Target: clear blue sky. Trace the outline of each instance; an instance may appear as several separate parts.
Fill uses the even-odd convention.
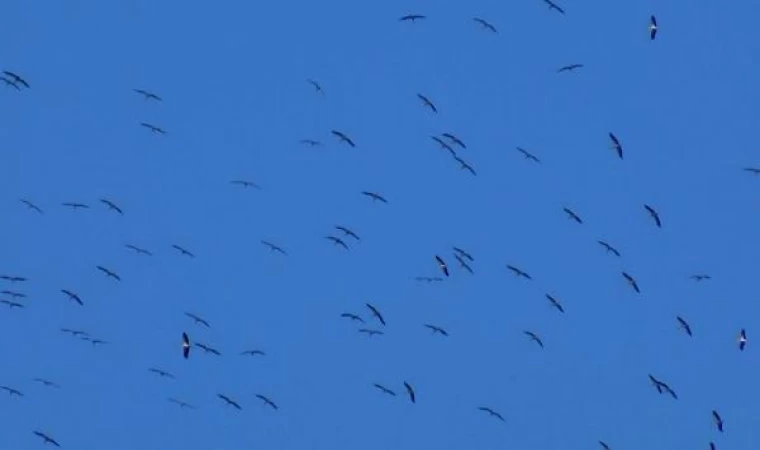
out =
[[[741,168],[760,165],[757,141],[760,7],[749,2],[558,2],[568,14],[550,11],[541,0],[453,2],[430,1],[222,2],[132,0],[121,2],[8,0],[0,16],[0,68],[24,76],[31,89],[0,86],[0,273],[30,278],[20,283],[0,282],[0,289],[24,292],[24,310],[0,306],[0,383],[24,392],[23,399],[0,392],[0,449],[45,448],[32,430],[46,431],[66,449],[85,450],[252,448],[293,449],[595,449],[601,439],[614,449],[706,449],[713,440],[719,449],[748,450],[760,446],[757,354],[752,338],[760,332],[757,287],[760,179]],[[364,302],[376,304],[387,320],[384,336],[366,337],[341,312],[358,313],[375,328]],[[472,177],[429,137],[448,131],[468,145],[456,151],[478,171]],[[346,251],[324,239],[339,224],[353,229],[363,240]],[[181,332],[222,351],[219,357],[193,349],[189,361],[181,358]],[[452,275],[441,283],[416,283],[415,276],[439,276],[434,255],[447,259]],[[450,247],[462,247],[474,255],[474,276],[458,268]],[[98,347],[58,331],[63,327],[83,329],[109,343]],[[672,385],[680,399],[657,394],[646,377],[650,373]],[[624,143],[624,161],[609,148],[608,131]],[[664,225],[659,230],[643,208],[645,202],[658,210]],[[642,290],[637,296],[621,277],[621,270],[634,275]],[[713,408],[723,415],[726,433],[719,433],[710,421]],[[288,256],[272,253],[259,243],[265,238],[285,248]],[[653,43],[646,27],[653,12],[661,28]],[[210,321],[210,330],[194,324],[184,313],[193,312]],[[677,314],[691,322],[693,339],[677,328]],[[547,304],[547,292],[563,301],[564,316]],[[416,387],[416,405],[403,396],[404,380]],[[154,91],[164,102],[145,101],[133,89]],[[341,144],[329,131],[348,133],[357,148]],[[736,337],[744,326],[751,342],[740,353]],[[505,416],[503,423],[476,409],[488,405]],[[422,105],[416,94],[426,94],[438,108],[437,115]],[[568,219],[561,208],[570,207],[584,219],[582,226]],[[361,196],[364,189],[385,195],[388,205]],[[123,216],[108,210],[98,199],[108,198],[124,210]],[[518,279],[505,265],[522,267],[534,280]],[[241,412],[221,403],[218,392],[239,401]],[[608,240],[623,256],[608,255],[596,240]],[[534,330],[546,343],[543,351],[522,332]],[[235,178],[255,181],[261,190],[230,185]],[[273,412],[254,396],[266,394],[281,408]],[[521,157],[517,145],[539,156],[540,166]],[[175,396],[198,408],[184,411],[166,399]],[[471,20],[478,15],[499,31],[491,34]],[[79,293],[84,307],[67,300],[61,288]],[[62,202],[85,202],[91,209],[72,212]],[[408,12],[428,15],[425,21],[399,22]],[[96,271],[97,264],[116,271],[121,283]],[[430,334],[424,323],[442,326],[450,337]],[[124,244],[146,247],[154,256],[135,255]],[[397,390],[396,399],[378,392],[373,382]],[[140,126],[145,121],[166,129],[164,137]],[[41,216],[19,202],[26,197],[45,211]],[[560,65],[585,64],[573,73],[556,73]],[[49,389],[31,380],[40,376],[62,386]],[[239,356],[241,350],[264,349],[265,357]],[[170,371],[177,379],[158,378],[149,367]],[[197,258],[178,255],[171,244],[187,247]],[[688,276],[705,272],[713,279],[697,283]],[[322,140],[322,147],[302,146],[300,139]],[[318,95],[306,79],[318,80],[325,92]]]

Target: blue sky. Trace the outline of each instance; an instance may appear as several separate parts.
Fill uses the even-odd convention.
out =
[[[1,384],[21,390],[24,398],[0,395],[1,448],[44,448],[32,430],[46,431],[68,449],[219,448],[343,449],[598,448],[598,439],[617,449],[717,448],[738,450],[758,448],[760,405],[752,390],[760,374],[752,342],[760,307],[754,297],[760,221],[757,196],[760,180],[741,168],[760,165],[756,141],[760,40],[757,5],[640,1],[602,5],[564,0],[564,17],[538,0],[514,2],[290,2],[95,2],[75,0],[50,4],[9,0],[0,17],[0,68],[23,75],[31,89],[0,88],[0,230],[0,272],[30,280],[0,287],[25,293],[24,309],[0,308]],[[360,313],[373,328],[366,301],[378,306],[387,320],[384,336],[363,337],[341,312]],[[477,170],[473,178],[429,138],[448,131],[468,144],[457,153]],[[324,239],[337,224],[349,227],[363,238],[347,252]],[[222,351],[220,357],[193,350],[190,360],[181,359],[181,331]],[[436,253],[448,260],[452,275],[441,283],[416,283],[416,276],[437,276]],[[473,276],[458,268],[450,247],[462,247],[474,256]],[[59,332],[62,327],[82,329],[109,343],[98,347]],[[672,385],[680,400],[658,395],[646,377],[650,373]],[[620,137],[626,153],[622,162],[609,147],[608,131]],[[658,209],[664,227],[657,229],[642,207],[646,203]],[[656,42],[649,41],[647,24],[653,12],[661,26]],[[722,414],[727,432],[718,434],[709,415],[714,408]],[[404,24],[397,19],[408,12],[428,15],[425,21]],[[374,203],[360,194],[366,190],[383,193],[389,204]],[[634,274],[642,290],[637,296],[619,272]],[[155,91],[164,102],[148,102],[131,90]],[[563,301],[564,316],[548,306],[547,292]],[[477,16],[492,22],[499,33],[489,33],[471,20]],[[505,265],[516,265],[532,275],[532,282],[514,276]],[[330,130],[348,133],[357,148],[340,144]],[[192,312],[210,321],[210,330],[194,324],[184,313]],[[215,397],[222,392],[244,407],[236,412]],[[691,322],[693,339],[678,329],[677,314]],[[543,163],[530,164],[514,148],[530,149]],[[741,354],[736,337],[744,326],[751,342]],[[475,409],[488,405],[505,416],[503,423]],[[403,396],[404,380],[416,387],[416,405]],[[561,208],[570,207],[584,219],[582,226],[567,219]],[[546,343],[543,351],[522,334],[534,330]],[[284,247],[287,257],[266,250],[262,238]],[[613,243],[623,257],[606,254],[596,240]],[[235,178],[255,181],[261,190],[230,185]],[[99,264],[119,273],[118,283],[94,269]],[[109,198],[125,211],[122,217],[98,202]],[[557,68],[577,62],[586,66],[572,73],[556,73]],[[61,288],[79,293],[84,307],[67,300]],[[91,209],[71,212],[62,202],[85,202]],[[380,394],[373,382],[397,390],[397,399]],[[183,411],[166,398],[183,399],[198,409]],[[420,104],[418,92],[435,102],[437,115]],[[147,372],[152,366],[174,373],[174,381]],[[442,326],[450,337],[430,334],[425,322]],[[256,394],[271,397],[281,409],[264,408]],[[125,243],[147,248],[153,257],[130,253]],[[161,125],[167,135],[151,134],[140,122]],[[238,355],[252,347],[266,351],[264,358]],[[40,216],[18,199],[28,198],[45,211]],[[49,389],[32,381],[39,376],[62,386]],[[697,284],[688,275],[705,272],[714,278]],[[173,243],[191,250],[197,258],[178,255]],[[300,139],[320,139],[322,147],[301,146]],[[318,80],[325,92],[318,95],[306,79]]]

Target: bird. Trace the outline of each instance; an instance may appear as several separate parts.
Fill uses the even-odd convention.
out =
[[[245,188],[249,188],[252,187],[257,189],[261,189],[261,187],[257,184],[253,182],[245,180],[234,180],[229,183],[236,185],[239,185]]]
[[[242,408],[237,402],[233,400],[229,397],[223,394],[217,394],[218,398],[222,399],[225,403],[226,404],[230,405],[239,410],[242,410]]]
[[[0,280],[3,280],[8,281],[11,283],[22,282],[27,281],[27,278],[25,277],[10,275],[0,275]]]
[[[711,278],[711,276],[707,274],[693,274],[695,275],[691,275],[689,278],[694,280],[698,282],[701,281],[706,280],[710,280]]]
[[[6,86],[8,86],[12,87],[18,91],[21,91],[21,87],[19,85],[16,81],[5,76],[0,76],[0,80],[4,82]]]
[[[549,294],[545,294],[546,298],[548,299],[552,306],[562,313],[564,313],[565,312],[563,307],[559,301],[553,296]]]
[[[152,256],[153,254],[149,251],[131,244],[125,244],[125,247],[134,251],[139,254],[142,254],[148,256]]]
[[[682,329],[686,332],[688,336],[692,336],[692,331],[690,326],[682,317],[678,316],[677,315],[676,319]]]
[[[743,170],[747,172],[751,173],[755,175],[760,175],[760,167],[745,167]]]
[[[403,16],[398,20],[402,21],[406,21],[415,22],[415,21],[425,19],[426,17],[425,15],[417,14],[408,14]]]
[[[474,262],[474,258],[471,255],[471,254],[464,250],[460,248],[456,247],[452,247],[452,248],[456,253],[464,258],[468,259],[469,261]]]
[[[516,147],[517,150],[524,155],[526,159],[533,161],[537,163],[541,163],[540,159],[533,154],[521,147]]]
[[[470,265],[464,260],[464,258],[457,253],[453,253],[455,258],[459,263],[460,267],[466,270],[470,273],[473,274],[474,272]]]
[[[657,21],[655,16],[651,14],[649,23],[648,28],[650,35],[650,40],[654,41],[658,30],[658,28]]]
[[[149,100],[162,101],[162,98],[155,94],[151,92],[141,89],[133,89],[133,91],[137,93],[142,95],[146,100]]]
[[[570,209],[566,207],[563,208],[563,209],[565,213],[569,216],[569,218],[573,220],[579,224],[583,224],[583,220],[573,211]]]
[[[649,214],[653,219],[655,223],[658,228],[661,228],[662,225],[661,222],[659,215],[656,210],[652,207],[644,203],[644,207]]]
[[[363,191],[362,194],[369,197],[374,201],[380,201],[387,204],[388,202],[386,198],[385,198],[381,195],[377,193],[368,191]]]
[[[371,336],[376,335],[383,335],[384,333],[383,331],[372,329],[362,328],[358,330],[358,332],[366,334],[371,337]]]
[[[391,390],[380,384],[376,383],[372,384],[378,389],[384,393],[392,396],[396,396],[396,393],[392,390]]]
[[[56,383],[46,379],[40,378],[34,378],[33,381],[37,382],[47,387],[60,388],[60,387],[61,386]]]
[[[615,256],[620,257],[621,255],[619,251],[615,248],[605,241],[601,240],[596,241],[606,249],[608,253],[613,253]]]
[[[54,439],[46,434],[46,433],[38,431],[33,431],[34,434],[43,439],[43,443],[45,443],[45,444],[49,443],[57,447],[60,447],[59,443]]]
[[[121,281],[121,279],[119,275],[109,269],[106,268],[102,266],[96,266],[97,269],[104,273],[107,277],[115,279],[117,281]]]
[[[356,321],[362,323],[366,323],[363,318],[355,314],[346,312],[340,315],[340,317],[347,318],[353,321]]]
[[[712,417],[715,424],[718,430],[718,431],[723,432],[724,430],[724,424],[723,420],[720,415],[716,410],[712,410]]]
[[[511,265],[507,265],[507,268],[513,272],[516,276],[525,278],[532,281],[532,277],[527,273],[520,269],[516,267]]]
[[[161,134],[164,135],[168,133],[163,129],[162,128],[149,123],[143,122],[140,125],[148,129],[154,133],[155,133]]]
[[[457,158],[457,154],[453,147],[446,142],[441,138],[437,136],[431,136],[431,139],[438,143],[441,148],[446,150],[450,153],[452,157]]]
[[[61,328],[61,330],[59,331],[70,334],[75,337],[80,336],[86,336],[89,334],[85,331],[79,330],[74,330],[67,328]]]
[[[168,398],[168,401],[174,403],[178,405],[182,408],[194,409],[196,408],[191,405],[181,400],[177,399],[173,397]]]
[[[241,351],[241,355],[257,356],[266,356],[266,353],[261,350],[255,349],[253,350],[246,350],[242,352]]]
[[[261,243],[266,246],[270,248],[270,251],[275,251],[285,255],[287,255],[287,252],[282,248],[268,241],[262,240]]]
[[[61,292],[68,296],[69,299],[76,302],[81,306],[83,306],[83,302],[79,296],[75,293],[69,290],[65,289],[61,289]]]
[[[172,244],[172,248],[180,252],[181,255],[183,255],[187,256],[191,258],[195,258],[195,254],[180,246],[175,244]]]
[[[20,199],[20,202],[24,203],[28,208],[33,210],[39,213],[40,214],[44,214],[41,208],[40,208],[36,205],[30,201],[26,199]]]
[[[417,96],[423,103],[423,104],[431,109],[434,113],[438,112],[436,107],[425,95],[418,93]]]
[[[656,379],[653,375],[649,374],[648,376],[650,380],[660,394],[666,392],[671,395],[674,399],[678,399],[678,397],[674,390],[666,383],[660,380]]]
[[[16,302],[4,299],[1,299],[0,302],[1,303],[8,305],[10,309],[17,308],[22,308],[26,307],[23,304]]]
[[[577,64],[572,64],[560,67],[557,71],[557,73],[566,72],[571,72],[577,69],[583,68],[585,64],[579,64],[575,63]]]
[[[488,407],[484,407],[482,406],[477,408],[479,409],[478,410],[486,412],[491,416],[496,418],[502,421],[504,421],[504,420],[503,416],[499,413]]]
[[[303,139],[299,141],[301,144],[305,144],[313,147],[322,145],[322,143],[320,141],[312,139]]]
[[[435,258],[440,268],[446,277],[450,276],[449,275],[449,271],[447,265],[443,259],[440,256],[436,255]]]
[[[149,368],[149,372],[155,373],[161,377],[164,377],[174,379],[175,377],[174,375],[168,372],[161,369],[153,368]]]
[[[474,21],[478,23],[484,28],[494,33],[498,33],[496,29],[492,24],[481,18],[475,17],[477,18],[473,18]]]
[[[433,335],[437,333],[447,337],[449,336],[448,332],[444,330],[444,329],[438,326],[429,324],[425,324],[424,326],[429,329],[433,331]]]
[[[100,201],[106,205],[109,209],[115,211],[120,214],[123,215],[123,210],[109,200],[105,199],[100,199]]]
[[[272,400],[265,396],[260,394],[256,394],[256,397],[260,399],[264,402],[265,405],[269,405],[270,406],[277,411],[278,407]]]
[[[353,140],[350,138],[344,133],[340,131],[334,130],[332,130],[332,134],[339,138],[340,142],[345,142],[353,148],[357,147],[356,146]]]
[[[611,450],[611,447],[610,449],[609,445],[602,441],[598,441],[598,442],[603,449],[604,450]]]
[[[188,359],[191,347],[191,344],[190,339],[186,332],[182,332],[182,342],[183,358]]]
[[[746,329],[742,328],[740,331],[738,339],[739,351],[743,351],[747,343],[748,342],[746,333]]]
[[[373,305],[369,303],[366,303],[367,308],[371,311],[372,315],[379,320],[382,325],[385,326],[386,322],[384,318],[377,308]]]
[[[565,14],[565,11],[551,0],[544,0],[544,2],[548,5],[550,10],[554,9],[555,10],[562,14]]]
[[[206,353],[210,353],[218,356],[222,356],[220,352],[214,348],[202,343],[196,342],[195,345],[196,347],[200,348],[206,352]]]
[[[8,295],[12,297],[13,298],[27,298],[26,294],[19,292],[8,290],[2,290],[4,291],[0,291],[0,294]]]
[[[315,91],[321,94],[324,94],[324,91],[320,83],[312,79],[308,79],[307,82],[312,85],[315,89]]]
[[[190,318],[194,320],[195,323],[202,325],[208,328],[210,328],[210,324],[205,320],[197,315],[193,313],[187,312],[185,312],[185,315]]]
[[[85,204],[81,203],[73,202],[65,202],[61,204],[74,210],[81,209],[89,209],[89,206]]]
[[[18,390],[17,389],[6,386],[0,385],[0,389],[7,391],[11,396],[15,395],[16,396],[23,397],[23,393]]]
[[[17,74],[13,72],[5,70],[4,69],[3,74],[4,74],[12,79],[15,83],[23,85],[26,88],[30,88],[30,86],[26,80]]]
[[[340,226],[336,225],[335,228],[340,231],[344,233],[344,234],[353,238],[358,241],[362,240],[359,237],[356,233],[349,229],[343,226]]]
[[[636,293],[640,293],[640,290],[636,280],[630,275],[626,272],[622,272],[622,276],[624,277],[634,290]]]
[[[462,140],[461,140],[456,136],[451,133],[442,133],[442,136],[448,139],[453,143],[464,149],[468,148],[467,147]]]
[[[474,169],[471,165],[461,158],[457,156],[454,156],[455,160],[460,164],[460,169],[469,171],[473,176],[477,175]]]
[[[616,135],[609,131],[608,135],[610,139],[612,142],[612,144],[610,148],[616,150],[618,155],[620,159],[623,159],[623,149],[622,145]]]
[[[326,236],[325,238],[332,241],[335,245],[339,245],[343,247],[344,249],[348,250],[349,248],[345,242],[341,239],[337,237],[333,236]]]
[[[416,403],[416,396],[414,388],[408,382],[404,381],[403,383],[406,390],[412,403]]]
[[[524,331],[524,334],[528,336],[531,340],[535,342],[542,348],[544,348],[544,344],[540,337],[535,333],[531,331]]]
[[[709,444],[710,450],[716,450],[716,446],[714,442],[709,442]]]

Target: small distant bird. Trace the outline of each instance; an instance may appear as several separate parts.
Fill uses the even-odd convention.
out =
[[[429,329],[433,331],[433,335],[437,333],[447,337],[449,336],[448,332],[444,330],[444,329],[438,326],[429,324],[425,324],[424,326]]]
[[[352,321],[356,321],[361,323],[365,323],[364,319],[361,317],[355,314],[346,312],[341,314],[340,317],[351,319]]]
[[[557,71],[557,73],[566,72],[564,71],[571,72],[577,69],[583,68],[585,66],[582,64],[572,64],[560,67]]]
[[[694,280],[698,282],[701,281],[706,280],[710,280],[711,278],[711,276],[706,274],[693,274],[695,275],[691,275],[689,278]]]
[[[172,397],[167,399],[169,400],[167,401],[174,403],[178,405],[182,408],[195,409],[192,405],[181,400]]]
[[[269,406],[276,410],[278,409],[278,407],[272,400],[265,396],[260,394],[256,394],[256,397],[260,399],[264,402],[264,404]]]
[[[81,306],[83,306],[83,302],[79,296],[75,293],[66,289],[61,289],[61,292],[65,294],[71,300],[76,302]]]
[[[416,396],[415,392],[413,388],[408,382],[404,381],[403,383],[406,389],[410,399],[412,403],[416,403]]]
[[[120,214],[123,215],[123,210],[117,206],[112,202],[106,199],[101,199],[100,201],[106,205],[109,209],[115,211]]]
[[[368,191],[363,191],[362,194],[369,197],[373,199],[373,201],[380,201],[384,203],[388,203],[387,199],[386,199],[381,195],[377,193]]]
[[[454,253],[455,260],[456,259],[459,263],[460,267],[466,270],[473,275],[474,271],[473,270],[467,262],[458,253]]]
[[[678,399],[678,397],[674,390],[666,383],[660,380],[656,379],[653,375],[649,374],[648,376],[650,380],[660,394],[666,392],[671,395],[674,399]]]
[[[12,283],[21,282],[27,281],[27,278],[18,276],[6,275],[0,275],[0,279],[3,280],[8,281]]]
[[[650,21],[648,27],[648,29],[650,33],[650,40],[654,41],[658,30],[658,27],[655,15],[653,15],[650,16]]]
[[[624,277],[634,290],[636,293],[640,293],[640,290],[636,280],[630,275],[626,272],[622,272],[622,276]]]
[[[235,180],[231,181],[231,184],[239,185],[245,188],[249,188],[252,187],[257,189],[261,189],[259,185],[253,182],[245,180]]]
[[[724,424],[723,420],[719,414],[716,410],[712,410],[712,416],[715,424],[717,428],[720,432],[724,432]]]
[[[366,334],[371,337],[371,336],[376,335],[383,335],[384,333],[383,331],[371,329],[363,328],[358,330],[358,332]]]
[[[182,344],[183,356],[186,360],[189,356],[189,355],[191,347],[191,343],[189,337],[186,333],[187,332],[183,332],[182,335]]]
[[[604,450],[611,450],[611,447],[610,449],[609,445],[602,441],[598,441],[598,442],[603,449]]]
[[[548,299],[552,306],[562,313],[564,313],[565,312],[563,307],[559,301],[553,296],[549,294],[546,294],[546,298]]]
[[[34,434],[43,439],[43,443],[45,443],[45,444],[49,443],[57,447],[60,447],[59,443],[56,440],[44,433],[39,431],[33,431]]]
[[[583,220],[574,212],[570,209],[566,207],[563,208],[563,209],[565,213],[569,216],[569,218],[573,220],[579,224],[583,224]]]
[[[23,393],[22,393],[18,390],[14,388],[9,387],[0,385],[0,389],[8,392],[10,396],[16,395],[15,396],[23,397]]]
[[[89,334],[85,331],[68,329],[69,328],[61,328],[61,330],[59,331],[70,334],[75,337],[80,336],[86,336]]]
[[[102,266],[96,266],[97,269],[104,273],[107,277],[115,279],[117,281],[121,281],[121,279],[119,275],[112,271]]]
[[[621,255],[619,251],[606,242],[599,239],[598,243],[602,246],[609,252],[613,253],[615,256],[620,257]]]
[[[149,123],[142,122],[141,125],[142,126],[148,129],[154,133],[162,134],[163,135],[167,134],[165,130],[160,127],[154,125]]]
[[[30,86],[27,81],[17,74],[9,71],[3,71],[4,74],[12,79],[15,83],[23,85],[26,88],[30,88]]]
[[[266,353],[261,350],[256,349],[252,350],[248,350],[241,352],[241,355],[257,356],[266,356]]]
[[[441,148],[447,150],[452,156],[456,158],[457,156],[456,151],[447,143],[444,140],[437,136],[431,136],[431,140],[432,139],[439,144]]]
[[[473,176],[476,176],[477,174],[474,169],[471,165],[461,158],[457,156],[454,156],[455,160],[460,164],[460,169],[469,171]]]
[[[322,145],[323,144],[319,141],[311,139],[303,139],[299,141],[300,143],[308,145],[313,147]]]
[[[331,133],[335,136],[338,137],[341,142],[344,142],[351,146],[355,148],[356,146],[353,140],[350,138],[344,133],[340,131],[334,130],[333,129]]]
[[[164,377],[174,379],[175,377],[174,375],[168,372],[161,369],[153,368],[149,368],[149,372],[155,373],[161,377]]]
[[[688,336],[692,336],[692,331],[690,326],[686,321],[686,320],[679,316],[677,316],[676,319],[679,324],[680,327],[686,332]]]
[[[525,159],[531,160],[537,163],[541,162],[538,157],[524,149],[520,147],[515,148],[527,158]]]
[[[18,91],[22,90],[18,83],[11,79],[4,76],[0,76],[0,80],[1,80],[8,86],[12,87]]]
[[[452,247],[453,249],[456,253],[472,262],[474,262],[474,258],[466,251],[460,248],[456,247]]]
[[[436,107],[425,95],[418,93],[417,96],[423,103],[423,104],[431,109],[434,113],[438,112]]]
[[[218,398],[222,399],[225,403],[226,404],[230,405],[239,410],[242,410],[242,408],[238,403],[227,396],[222,394],[218,394]]]
[[[459,138],[454,135],[450,133],[442,133],[442,136],[448,139],[453,143],[457,145],[462,148],[467,148],[465,144]]]
[[[82,209],[89,209],[89,206],[85,204],[81,203],[71,202],[65,202],[61,205],[64,206],[69,207],[73,209],[73,210]]]
[[[496,29],[492,24],[481,18],[473,18],[474,21],[478,23],[484,28],[494,33],[498,33]]]
[[[210,324],[205,320],[197,315],[189,312],[185,312],[185,315],[190,318],[193,319],[196,324],[199,324],[204,326],[208,328],[210,328]]]
[[[716,450],[716,446],[714,442],[709,442],[709,444],[710,450]]]
[[[544,0],[545,3],[549,6],[549,10],[551,10],[553,9],[557,11],[562,14],[565,14],[565,11],[560,7],[556,4],[550,0]]]
[[[108,342],[101,339],[89,337],[90,336],[84,336],[80,339],[91,342],[94,348],[96,345],[103,344],[108,344]]]
[[[435,258],[440,268],[446,277],[450,276],[449,275],[449,271],[447,266],[445,262],[440,256],[436,255]]]
[[[740,331],[739,338],[738,336],[739,351],[743,351],[748,341],[747,338],[746,331],[743,327]]]
[[[646,204],[645,203],[644,207],[652,218],[654,219],[655,223],[658,228],[661,228],[661,221],[659,215],[655,209],[650,206]]]
[[[207,345],[202,343],[196,342],[195,345],[196,347],[200,348],[206,352],[206,353],[210,353],[221,357],[221,353],[217,350]]]
[[[335,228],[342,232],[346,235],[351,237],[358,241],[360,241],[361,240],[359,236],[351,230],[345,227],[341,226],[335,226]]]
[[[398,20],[402,21],[406,21],[415,22],[415,21],[425,19],[426,17],[425,15],[417,14],[408,14],[403,16]]]
[[[532,277],[527,273],[520,269],[516,267],[511,265],[507,265],[507,268],[513,272],[516,276],[525,278],[532,281]]]
[[[608,135],[610,139],[612,142],[612,144],[610,148],[616,150],[618,155],[620,159],[623,159],[623,149],[622,145],[616,135],[609,131]]]
[[[380,312],[376,307],[369,303],[366,303],[367,308],[371,311],[372,315],[379,320],[382,325],[385,326],[386,322],[384,318]]]
[[[10,297],[14,298],[27,298],[26,294],[19,292],[8,290],[2,290],[4,291],[0,291],[0,294],[12,296]]]
[[[375,383],[374,382],[374,387],[375,387],[384,393],[392,396],[396,396],[396,393],[382,385]]]
[[[161,98],[157,95],[151,92],[141,89],[133,89],[133,91],[137,93],[142,95],[146,100],[149,100],[162,101],[162,98]]]
[[[26,307],[23,304],[4,299],[1,299],[0,302],[1,303],[8,305],[10,309],[17,308],[22,308]]]
[[[151,252],[145,249],[136,246],[131,244],[126,244],[125,247],[134,251],[139,254],[147,255],[148,256],[152,256]]]
[[[543,342],[539,336],[535,333],[531,331],[524,331],[524,334],[528,336],[531,340],[535,342],[542,348],[544,348],[544,346]]]
[[[322,88],[321,84],[316,81],[312,79],[308,79],[307,82],[312,85],[315,89],[315,91],[321,94],[324,94],[323,88]]]
[[[34,378],[33,381],[37,382],[47,387],[60,388],[60,387],[61,386],[56,383],[46,379],[40,378]]]
[[[30,201],[26,199],[20,199],[20,202],[24,203],[28,208],[34,210],[40,214],[43,214],[43,211],[37,206]]]
[[[180,252],[181,255],[183,255],[187,256],[191,258],[195,258],[195,255],[191,252],[184,248],[178,245],[174,244],[172,244],[172,248]]]
[[[756,175],[760,175],[760,167],[747,167],[743,169],[743,170],[753,174]]]
[[[270,248],[271,251],[274,251],[287,255],[286,251],[280,247],[268,241],[262,240],[261,243],[266,246]]]
[[[332,241],[335,245],[339,245],[343,247],[344,249],[349,250],[349,248],[345,242],[341,239],[337,237],[333,236],[326,236],[325,238]]]
[[[478,410],[486,412],[491,416],[496,418],[502,421],[504,421],[504,420],[503,416],[492,409],[488,407],[484,407],[480,406],[482,407],[478,407]]]

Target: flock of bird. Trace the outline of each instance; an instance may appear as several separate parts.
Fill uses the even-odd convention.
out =
[[[440,283],[454,275],[453,263],[459,269],[474,275],[473,263],[476,258],[466,249],[454,246],[449,256],[442,252],[430,255],[430,263],[439,273],[414,277],[418,282]],[[367,302],[362,306],[369,315],[354,311],[336,311],[336,316],[358,325],[357,332],[371,337],[385,335],[386,318],[379,305]],[[22,310],[26,307],[24,286],[35,278],[17,274],[1,274],[0,281],[7,284],[0,291],[0,302],[12,309]],[[177,330],[177,358],[197,358],[196,351],[222,357],[220,350],[196,337],[192,329]],[[430,136],[431,140],[450,155],[459,166],[473,176],[477,175],[476,169],[459,154],[468,147],[461,138],[451,132]],[[344,250],[349,250],[362,239],[357,231],[342,225],[335,225],[334,233],[324,236],[326,240]],[[415,386],[407,380],[400,380],[398,387],[377,383],[372,386],[380,393],[394,397],[402,395],[412,403],[419,401]],[[2,81],[17,92],[32,88],[32,84],[24,77],[22,69],[3,70]],[[110,343],[84,330],[61,327],[61,332],[89,342],[94,346]],[[675,387],[649,373],[649,381],[657,392],[678,399]],[[58,447],[65,447],[67,443],[44,429],[29,430],[43,442]],[[59,290],[67,300],[80,307],[87,307],[87,299],[68,286]],[[622,161],[625,154],[623,142],[614,132],[608,132],[609,148]],[[40,204],[29,198],[21,197],[18,201],[36,215],[45,215],[51,206]],[[664,222],[656,207],[643,203],[641,212],[648,215],[653,226],[662,228]],[[354,148],[358,145],[351,136],[343,131],[335,129],[330,133],[338,143]],[[219,402],[241,411],[245,405],[237,398],[221,392],[217,394]],[[97,264],[93,269],[114,282],[122,282],[122,276],[112,268]],[[483,405],[474,407],[486,415],[503,422],[509,419],[494,407]],[[98,202],[109,211],[121,215],[128,214],[114,200],[103,198]],[[737,351],[745,351],[748,341],[746,329],[738,325],[736,343]],[[133,93],[153,102],[164,102],[162,96],[149,90],[135,88]],[[210,322],[198,314],[187,311],[183,314],[196,325],[207,329],[211,328]],[[529,281],[534,280],[530,273],[517,265],[507,264],[505,268],[516,276]],[[642,293],[638,281],[631,273],[623,271],[619,274],[635,293]],[[546,301],[560,314],[565,314],[565,306],[555,294],[545,294]],[[153,251],[138,245],[127,243],[123,247],[139,256],[153,257]],[[526,338],[543,350],[545,343],[538,332],[527,329],[523,331]],[[285,248],[268,240],[260,240],[261,245],[267,249],[285,256],[290,255]],[[617,258],[622,258],[621,252],[606,240],[598,240],[598,245],[607,253]],[[435,102],[421,92],[416,95],[423,106],[433,113],[439,112]],[[370,201],[388,204],[389,200],[380,192],[362,191],[362,195]],[[449,338],[449,330],[437,324],[423,323],[424,327],[443,338]],[[279,405],[271,396],[258,393],[254,397],[273,410],[280,410]],[[61,206],[77,211],[92,209],[94,205],[81,202],[62,202]],[[516,147],[517,151],[530,163],[541,164],[542,160],[536,155],[522,147]],[[168,244],[177,254],[191,259],[197,256],[192,250],[176,244]],[[724,433],[724,421],[716,408],[710,412],[717,432]],[[165,135],[169,132],[161,126],[143,121],[140,126],[152,133]],[[687,336],[693,336],[692,327],[684,317],[678,316],[674,319]],[[262,189],[255,181],[235,179],[229,183],[244,188]],[[579,225],[585,224],[579,213],[565,206],[563,210],[568,218]],[[649,38],[654,41],[659,30],[656,18],[652,14],[648,26]],[[0,388],[12,396],[24,397],[21,387],[0,384]],[[400,18],[401,22],[413,23],[428,20],[423,14],[409,14]],[[174,374],[159,367],[149,367],[148,371],[160,377],[174,379]],[[483,18],[473,18],[487,32],[498,33],[496,26]],[[194,409],[195,405],[175,397],[170,397],[166,400],[185,409]],[[584,68],[583,64],[576,63],[557,68],[558,73],[575,71]],[[260,349],[245,349],[239,355],[264,357],[267,353]],[[33,378],[33,381],[48,387],[61,388],[56,382],[45,378]],[[323,86],[316,79],[307,80],[317,93],[324,94]],[[565,15],[565,10],[550,0],[544,0],[551,10]],[[321,140],[301,139],[300,143],[310,146],[326,145]],[[690,277],[697,282],[711,279],[710,274],[698,273]],[[615,447],[600,439],[598,443],[604,450],[610,450]],[[760,168],[748,167],[744,171],[760,174]],[[711,450],[717,449],[714,440],[708,444]]]

